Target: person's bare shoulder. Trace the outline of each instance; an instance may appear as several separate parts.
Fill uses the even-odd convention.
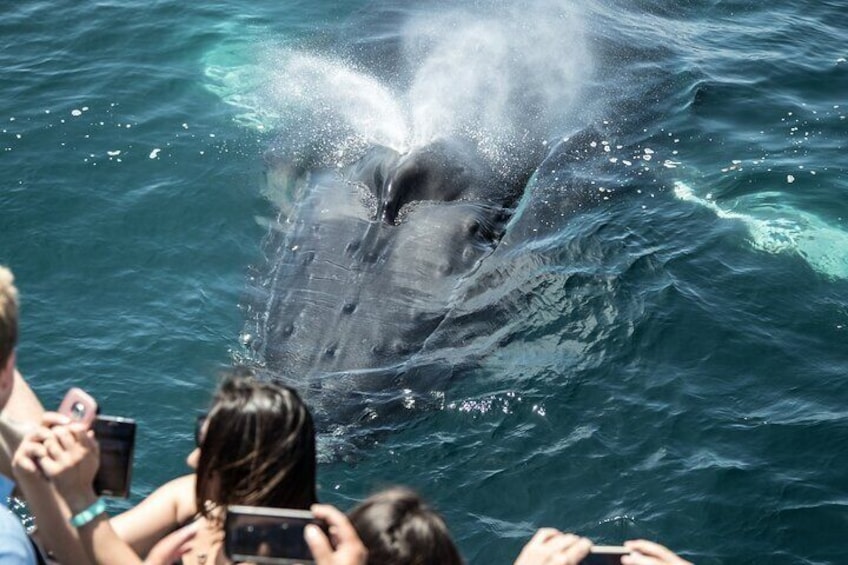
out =
[[[171,495],[175,502],[177,517],[177,521],[182,524],[186,523],[197,514],[198,510],[195,498],[196,474],[192,473],[176,478],[159,488],[166,489]]]
[[[12,391],[8,402],[3,411],[4,417],[13,421],[29,423],[35,425],[39,424],[44,411],[43,406],[34,392],[17,369],[15,369]]]

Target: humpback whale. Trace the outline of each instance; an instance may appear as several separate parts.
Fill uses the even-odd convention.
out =
[[[435,10],[363,10],[362,27],[345,29],[337,44],[273,42],[240,58],[224,48],[208,68],[209,86],[237,111],[236,121],[256,132],[258,146],[265,150],[268,197],[280,208],[268,213],[270,229],[262,244],[265,259],[251,274],[245,301],[244,355],[272,378],[295,386],[317,414],[316,420],[348,421],[359,414],[381,413],[382,402],[414,400],[416,406],[451,390],[449,382],[487,365],[492,349],[549,331],[528,320],[545,258],[535,252],[586,204],[610,196],[574,173],[586,162],[561,141],[564,135],[610,115],[584,95],[594,67],[577,7],[547,0],[516,5],[498,3],[483,11],[445,5]],[[602,148],[595,147],[596,157],[609,160]]]
[[[508,243],[531,233],[529,226],[553,214],[573,213],[595,198],[596,193],[576,184],[542,207],[528,199],[536,166],[504,171],[492,165],[471,140],[446,136],[402,154],[385,146],[373,146],[348,167],[289,167],[270,159],[269,175],[295,176],[300,184],[292,206],[281,212],[277,228],[270,231],[266,245],[269,269],[259,284],[262,303],[255,305],[248,346],[269,378],[281,380],[299,389],[315,409],[319,419],[348,420],[370,415],[381,399],[398,401],[400,392],[426,395],[444,389],[457,367],[470,360],[444,355],[480,330],[479,311],[470,316],[465,306],[497,278],[498,262],[509,261]],[[557,147],[557,160],[580,162],[579,150]],[[523,209],[519,222],[515,210]]]

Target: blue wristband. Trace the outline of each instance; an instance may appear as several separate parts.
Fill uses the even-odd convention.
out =
[[[88,507],[72,517],[70,520],[71,525],[77,528],[84,526],[90,522],[99,515],[105,512],[106,508],[105,501],[101,498]]]

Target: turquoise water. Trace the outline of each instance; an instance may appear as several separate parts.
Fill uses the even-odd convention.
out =
[[[281,196],[267,192],[264,154],[269,146],[314,142],[344,153],[364,140],[406,146],[457,127],[474,127],[505,163],[523,148],[508,143],[509,135],[526,127],[549,144],[547,160],[533,178],[537,193],[553,199],[564,182],[583,182],[611,199],[567,221],[540,223],[541,233],[525,240],[504,276],[521,306],[493,311],[490,332],[507,327],[510,337],[491,345],[480,335],[468,348],[483,360],[454,379],[438,409],[417,410],[358,426],[368,441],[340,457],[325,449],[320,470],[320,497],[344,508],[388,483],[416,487],[443,511],[469,563],[509,563],[535,528],[548,524],[612,544],[637,535],[660,540],[698,563],[837,563],[845,561],[844,532],[848,530],[848,401],[846,331],[848,320],[848,159],[844,148],[848,137],[848,17],[838,2],[607,1],[599,3],[472,3],[459,10],[453,3],[104,2],[86,3],[22,2],[3,8],[0,95],[0,261],[13,267],[24,299],[20,366],[48,407],[57,405],[68,385],[81,385],[97,397],[106,412],[140,421],[132,503],[181,471],[192,442],[193,412],[206,404],[218,370],[246,354],[242,345],[253,272],[273,261],[264,242]],[[557,167],[558,142],[589,125],[599,130],[580,174]],[[510,111],[509,100],[517,91],[538,94],[544,119]]]

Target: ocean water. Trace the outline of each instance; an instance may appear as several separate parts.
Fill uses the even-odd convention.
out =
[[[16,2],[2,8],[0,63],[0,262],[13,268],[23,297],[19,366],[49,408],[74,384],[90,390],[107,413],[132,417],[140,422],[131,500],[113,504],[117,512],[181,472],[192,443],[193,412],[206,406],[220,369],[243,357],[253,273],[272,261],[265,239],[288,195],[269,190],[266,150],[312,143],[341,162],[363,145],[381,143],[404,150],[444,134],[471,132],[502,167],[528,163],[533,142],[545,148],[537,162],[517,248],[497,290],[512,301],[467,348],[482,360],[450,383],[439,405],[353,425],[369,439],[342,455],[323,448],[319,497],[345,509],[382,486],[404,483],[422,492],[444,515],[469,563],[509,563],[538,526],[555,526],[610,544],[640,536],[658,540],[698,563],[842,563],[848,526],[848,171],[848,16],[839,2],[602,1],[598,2],[212,2]],[[598,193],[597,206],[564,218],[544,214],[574,182]],[[574,171],[562,148],[588,127],[585,163]]]

